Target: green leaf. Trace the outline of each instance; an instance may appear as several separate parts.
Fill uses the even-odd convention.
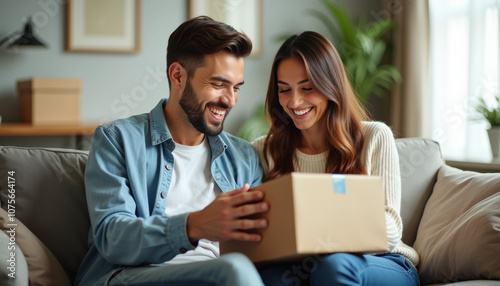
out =
[[[355,44],[355,31],[354,25],[348,15],[345,3],[344,4],[344,9],[341,8],[333,3],[333,1],[325,0],[320,0],[323,4],[331,14],[332,18],[338,25],[343,36],[343,40],[347,43],[351,45]]]
[[[327,28],[327,29],[332,37],[334,43],[337,44],[344,42],[344,38],[342,34],[339,32],[337,27],[330,17],[318,11],[314,10],[308,10],[308,14],[315,17],[323,23]]]
[[[294,34],[281,34],[283,35],[279,35],[275,37],[275,39],[276,41],[281,43],[282,42],[283,42],[289,38],[289,37],[293,35]]]
[[[481,115],[483,119],[484,119],[489,123],[491,127],[498,126],[500,126],[500,98],[497,94],[497,96],[494,96],[494,103],[490,104],[486,102],[485,98],[482,97],[478,99],[478,103],[475,108],[477,113]]]

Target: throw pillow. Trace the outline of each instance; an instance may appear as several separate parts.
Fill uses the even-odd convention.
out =
[[[28,285],[28,268],[26,260],[21,250],[18,245],[10,240],[10,236],[0,230],[0,285],[5,286],[24,286]]]
[[[69,280],[62,267],[58,261],[50,251],[21,221],[17,219],[13,222],[10,222],[7,212],[4,209],[0,208],[0,227],[7,235],[7,231],[12,227],[7,224],[16,224],[15,229],[15,241],[24,254],[28,267],[28,274],[30,285],[71,285]],[[21,275],[26,275],[26,273],[18,273]]]
[[[420,263],[418,267],[420,277],[423,284],[427,284],[479,279],[500,279],[500,174],[491,173],[485,174],[461,170],[445,165],[439,171],[437,180],[432,193],[425,207],[414,246],[420,257]]]

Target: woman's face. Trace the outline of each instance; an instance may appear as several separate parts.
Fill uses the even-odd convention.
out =
[[[313,127],[318,128],[322,126],[322,123],[318,124],[323,116],[328,104],[328,99],[313,88],[307,74],[304,62],[299,57],[292,57],[281,61],[278,66],[277,71],[277,78],[279,102],[285,111],[292,119],[296,127],[301,130],[307,130]]]

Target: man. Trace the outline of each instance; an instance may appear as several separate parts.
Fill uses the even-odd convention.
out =
[[[229,26],[206,17],[198,17],[183,23],[170,35],[167,51],[167,72],[170,88],[169,100],[164,99],[149,113],[111,122],[96,129],[91,146],[85,177],[87,198],[91,222],[90,249],[79,270],[75,283],[84,285],[262,285],[259,275],[250,261],[242,254],[230,254],[219,257],[218,241],[233,239],[245,241],[258,241],[262,238],[251,230],[266,227],[268,221],[261,219],[246,219],[245,216],[268,211],[269,205],[262,201],[263,195],[260,191],[248,191],[250,187],[260,184],[262,175],[255,150],[249,144],[222,131],[223,121],[238,99],[238,90],[243,84],[244,58],[251,52],[251,43],[249,39]]]

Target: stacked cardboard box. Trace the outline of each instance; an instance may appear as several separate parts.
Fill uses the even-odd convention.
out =
[[[34,78],[17,82],[19,110],[19,121],[29,123],[35,125],[57,125],[80,124],[80,92],[82,84],[81,79],[66,78]]]

